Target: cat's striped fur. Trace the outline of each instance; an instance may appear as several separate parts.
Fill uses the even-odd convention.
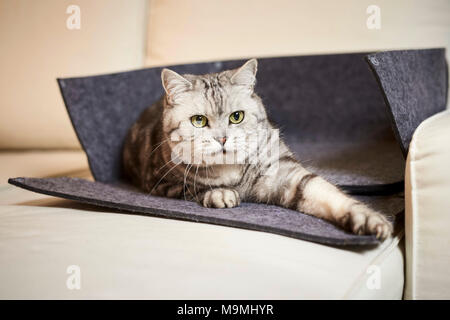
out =
[[[268,119],[262,101],[253,90],[255,83],[257,60],[251,59],[239,69],[225,71],[216,74],[196,75],[180,75],[165,68],[162,73],[162,82],[166,93],[156,104],[145,110],[130,130],[124,146],[123,159],[125,172],[135,185],[154,195],[181,198],[196,201],[206,207],[221,208],[238,206],[243,201],[269,203],[304,212],[330,221],[357,234],[373,234],[384,239],[392,233],[392,226],[383,216],[347,195],[320,177],[308,171],[302,166],[282,140],[279,141],[278,153],[272,153],[257,164],[247,161],[232,164],[190,163],[180,163],[173,160],[174,149],[183,144],[198,148],[204,153],[212,156],[236,153],[241,148],[238,131],[257,128],[273,132],[274,127]],[[193,115],[205,115],[208,120],[208,127],[198,128],[193,126],[190,120]],[[231,124],[228,119],[230,114],[241,109],[246,116],[240,124]],[[271,148],[263,138],[256,138],[260,149]],[[202,138],[198,139],[193,136],[202,129]],[[249,155],[256,151],[249,147]],[[273,174],[267,174],[271,169]]]

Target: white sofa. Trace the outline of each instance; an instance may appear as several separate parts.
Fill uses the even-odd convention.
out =
[[[91,178],[86,159],[73,132],[56,85],[55,78],[118,71],[156,65],[245,57],[375,50],[395,48],[450,46],[450,5],[448,1],[420,2],[405,12],[406,2],[379,1],[382,14],[382,28],[378,31],[370,30],[365,26],[367,4],[352,0],[345,5],[327,1],[311,5],[304,1],[228,1],[224,2],[159,0],[111,1],[78,1],[81,11],[81,30],[66,30],[67,8],[59,2],[44,0],[36,4],[12,0],[0,2],[0,41],[11,44],[1,53],[0,64],[3,71],[0,76],[0,156],[0,299],[61,298],[66,299],[97,298],[214,299],[218,298],[277,299],[409,299],[450,298],[450,261],[448,227],[450,223],[447,213],[450,207],[450,116],[448,111],[427,119],[415,133],[408,156],[405,182],[406,224],[380,246],[368,249],[331,247],[261,232],[204,224],[126,214],[32,193],[6,184],[7,177],[22,176],[43,177],[65,175]],[[69,290],[67,268],[73,265],[80,266],[81,289]]]
[[[405,299],[450,299],[450,275],[448,271],[450,266],[450,238],[448,230],[450,226],[450,109],[430,117],[417,128],[410,146],[407,162],[405,178],[405,195],[406,215],[405,219],[406,249],[406,276]]]

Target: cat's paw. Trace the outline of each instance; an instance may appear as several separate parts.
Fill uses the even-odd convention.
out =
[[[349,211],[344,214],[339,220],[339,223],[344,227],[354,233],[360,235],[375,235],[379,239],[384,240],[392,234],[393,228],[392,224],[381,214],[369,208],[361,203],[357,203],[352,206]]]
[[[216,188],[218,189],[213,189],[206,192],[203,198],[202,203],[203,207],[216,208],[230,208],[238,206],[240,203],[240,199],[239,194],[236,190],[232,189],[220,188]]]

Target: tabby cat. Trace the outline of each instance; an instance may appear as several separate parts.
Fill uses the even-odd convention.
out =
[[[382,215],[349,196],[319,176],[306,170],[282,140],[277,140],[277,130],[267,117],[265,108],[259,96],[254,91],[258,60],[251,59],[238,69],[203,75],[180,75],[168,69],[163,69],[161,75],[165,95],[156,103],[144,111],[128,133],[123,152],[123,161],[126,174],[136,186],[153,195],[178,198],[195,201],[206,207],[217,208],[229,208],[237,206],[243,201],[274,204],[309,214],[329,221],[356,234],[374,234],[377,238],[384,239],[392,233],[392,225]],[[265,155],[256,159],[256,153]],[[263,132],[268,134],[254,134]]]

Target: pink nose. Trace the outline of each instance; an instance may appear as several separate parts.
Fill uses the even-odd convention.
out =
[[[219,142],[223,145],[224,145],[227,139],[225,138],[227,137],[223,137],[219,139]]]

